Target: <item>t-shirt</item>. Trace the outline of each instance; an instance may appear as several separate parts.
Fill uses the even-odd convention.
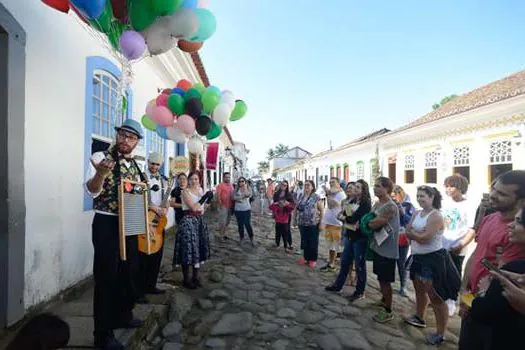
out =
[[[456,202],[451,199],[444,202],[442,213],[444,220],[445,229],[442,237],[443,247],[448,250],[459,245],[462,240],[469,230],[474,227],[474,224],[476,209],[469,200],[465,199],[459,202]],[[464,247],[460,254],[462,256],[466,254],[467,247]]]
[[[471,264],[469,268],[469,276],[468,287],[472,293],[477,293],[481,287],[488,287],[490,281],[487,279],[490,275],[488,270],[481,264],[481,260],[485,258],[495,265],[501,265],[515,260],[524,259],[525,255],[521,247],[515,244],[510,243],[508,239],[508,224],[512,219],[504,219],[499,211],[484,218],[480,224],[477,242],[477,246],[473,254]],[[498,262],[496,256],[498,249],[502,254]]]
[[[386,225],[390,225],[391,232],[388,237],[381,245],[377,245],[376,240],[372,237],[370,240],[370,248],[378,254],[384,257],[392,259],[399,259],[399,250],[398,245],[400,221],[399,216],[399,210],[396,204],[390,199],[384,205],[379,202],[373,205],[372,212],[379,216],[386,211],[390,210],[392,214],[388,220]]]
[[[217,186],[216,193],[217,197],[221,207],[225,208],[230,209],[233,207],[233,197],[234,189],[232,184],[221,183]]]
[[[343,224],[337,217],[341,210],[341,202],[347,197],[343,190],[334,194],[330,192],[327,197],[328,199],[332,199],[338,203],[334,208],[326,208],[323,218],[322,223],[326,225],[342,226]]]

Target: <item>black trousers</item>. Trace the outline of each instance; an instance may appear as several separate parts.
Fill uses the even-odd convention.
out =
[[[112,335],[115,324],[123,321],[130,320],[133,316],[132,312],[137,295],[133,276],[137,275],[138,243],[136,236],[126,237],[126,245],[127,261],[120,260],[119,230],[118,217],[100,214],[96,213],[92,225],[92,241],[94,249],[94,265],[93,269],[94,279],[94,338],[102,338]]]
[[[456,254],[450,253],[451,258],[459,273],[460,277],[462,277],[462,269],[463,263],[465,256],[461,256]]]
[[[292,240],[290,228],[290,224],[288,223],[276,223],[275,226],[275,242],[278,247],[279,247],[281,238],[283,239],[283,244],[285,248],[290,247],[291,249],[292,244]]]
[[[159,252],[150,255],[140,252],[138,254],[138,264],[139,266],[137,288],[138,290],[138,296],[142,297],[146,294],[154,290],[155,290],[163,256],[164,243]],[[165,230],[163,233],[163,240],[165,237]]]

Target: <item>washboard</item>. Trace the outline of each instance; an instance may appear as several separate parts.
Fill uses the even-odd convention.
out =
[[[126,237],[130,236],[143,235],[149,236],[148,213],[148,187],[145,183],[122,179],[119,186],[118,197],[119,195],[119,230],[120,252],[121,260],[125,261],[127,259],[126,254]],[[147,248],[149,254],[151,249],[149,240],[148,239]]]

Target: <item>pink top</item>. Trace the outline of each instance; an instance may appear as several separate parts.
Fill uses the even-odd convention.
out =
[[[217,186],[216,190],[216,194],[220,204],[220,206],[226,208],[231,209],[233,206],[233,195],[234,189],[232,184],[221,183]]]

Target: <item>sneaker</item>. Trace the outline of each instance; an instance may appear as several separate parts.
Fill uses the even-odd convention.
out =
[[[308,266],[313,269],[315,269],[316,265],[316,261],[310,261],[309,263],[308,261]]]
[[[401,288],[398,292],[399,295],[403,297],[408,297],[408,296],[405,289],[403,288]]]
[[[387,312],[384,308],[383,310],[379,310],[377,314],[373,316],[373,320],[376,322],[381,323],[386,323],[394,319],[394,316],[392,312]]]
[[[285,252],[289,254],[293,254],[293,249],[291,248],[285,248]]]
[[[330,285],[330,286],[325,287],[325,290],[331,292],[338,292],[342,289],[340,288],[339,288],[334,285]]]
[[[321,271],[321,272],[330,273],[336,272],[336,267],[332,265],[328,264],[328,265],[322,268]]]
[[[448,308],[448,312],[450,317],[454,316],[456,312],[456,301],[452,300],[453,299],[449,299],[445,301],[447,302],[446,303]]]
[[[419,328],[426,328],[426,324],[424,320],[422,320],[419,316],[415,315],[405,319],[405,323],[406,323]]]
[[[320,271],[324,271],[328,269],[330,266],[331,265],[327,264],[321,268],[320,267]]]
[[[294,253],[297,255],[303,255],[303,250],[302,249],[297,251]]]
[[[305,265],[307,263],[304,258],[305,257],[302,257],[296,262],[300,265]]]
[[[384,309],[386,307],[383,301],[384,300],[378,300],[380,301],[371,302],[368,306],[372,308]]]
[[[443,343],[444,341],[444,336],[436,333],[433,334],[430,334],[426,336],[426,340],[429,345],[439,345]]]
[[[349,297],[348,296],[348,300],[351,302],[354,302],[365,298],[363,294],[360,294],[354,293]]]

